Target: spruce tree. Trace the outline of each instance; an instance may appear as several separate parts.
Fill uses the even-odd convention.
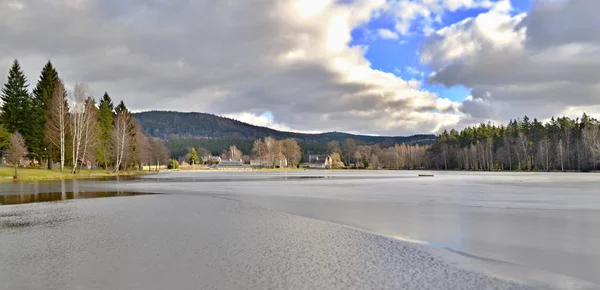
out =
[[[122,100],[117,106],[115,109],[115,114],[118,114],[122,112],[128,112],[128,110],[126,106]]]
[[[31,119],[32,125],[32,130],[31,134],[32,139],[31,144],[29,144],[31,151],[40,155],[43,155],[48,147],[50,142],[44,138],[44,130],[49,108],[48,107],[51,101],[52,95],[59,79],[58,74],[50,61],[49,60],[43,68],[38,82],[33,91],[33,103]]]
[[[114,113],[114,106],[111,99],[109,95],[105,91],[105,93],[101,100],[99,105],[98,116],[98,135],[97,158],[98,162],[104,165],[106,169],[110,160],[110,147],[112,135],[112,129]]]
[[[1,120],[7,130],[11,133],[18,131],[22,134],[27,145],[34,143],[33,128],[34,127],[31,121],[31,117],[33,113],[33,104],[32,99],[28,92],[28,84],[25,76],[17,59],[15,59],[9,72],[8,79],[3,88],[0,97],[3,102],[1,110]]]

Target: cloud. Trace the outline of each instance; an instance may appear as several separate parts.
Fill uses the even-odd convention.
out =
[[[421,33],[428,35],[435,31],[434,26],[442,24],[442,19],[447,12],[453,12],[459,10],[465,10],[477,8],[490,8],[495,4],[489,0],[391,0],[385,11],[395,19],[395,28],[398,33],[402,35],[409,35],[413,29],[417,29],[416,33]]]
[[[424,72],[419,70],[416,68],[411,66],[407,66],[405,69],[406,73],[408,73],[408,74],[421,77],[421,78],[425,76],[425,74]]]
[[[421,62],[435,71],[428,81],[448,86],[463,85],[473,89],[473,96],[461,103],[460,110],[477,120],[493,119],[502,121],[527,115],[543,119],[562,114],[580,114],[585,111],[600,117],[597,105],[600,92],[600,82],[596,77],[600,72],[600,41],[594,14],[590,12],[600,7],[600,3],[584,0],[554,1],[537,1],[531,13],[514,15],[509,1],[500,2],[490,11],[438,30],[423,42],[420,49]]]
[[[378,29],[378,35],[383,39],[398,39],[398,34],[388,29]]]
[[[244,122],[250,124],[258,126],[266,127],[277,130],[282,131],[293,131],[293,129],[289,127],[275,122],[267,116],[263,114],[259,115],[248,113],[239,113],[235,114],[229,114],[224,116],[226,117]],[[302,132],[305,133],[311,133],[309,132]]]
[[[8,70],[12,57],[20,59],[32,84],[45,61],[51,59],[67,83],[86,82],[98,96],[106,90],[116,100],[122,99],[134,110],[161,109],[208,112],[240,118],[254,123],[301,131],[345,131],[379,134],[408,134],[433,132],[460,119],[458,104],[421,89],[419,82],[404,80],[392,74],[373,69],[365,57],[366,47],[351,46],[352,30],[366,23],[389,6],[384,0],[320,1],[181,1],[62,0],[58,1],[33,0],[25,2],[0,0],[0,39],[0,56],[11,56],[0,60],[0,74]],[[272,112],[275,120],[265,120],[260,117],[265,110]],[[21,6],[9,3],[27,3]]]

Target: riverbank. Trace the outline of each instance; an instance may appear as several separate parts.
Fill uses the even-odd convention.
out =
[[[14,167],[0,167],[0,183],[3,183],[16,181],[29,181],[52,180],[61,180],[84,179],[97,179],[120,176],[132,176],[144,174],[149,174],[149,172],[143,171],[134,171],[120,172],[116,174],[111,171],[107,171],[102,169],[94,169],[90,170],[82,168],[79,174],[74,174],[70,173],[70,169],[65,168],[63,172],[59,170],[33,169],[18,169],[19,176],[18,180],[13,179],[14,171]]]

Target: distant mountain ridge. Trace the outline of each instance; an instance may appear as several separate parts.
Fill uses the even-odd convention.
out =
[[[311,143],[324,144],[331,141],[337,141],[342,142],[346,139],[351,138],[366,144],[375,144],[390,145],[404,143],[432,143],[437,139],[435,135],[428,134],[408,136],[379,136],[359,135],[337,132],[332,132],[316,134],[312,134],[280,131],[265,127],[257,126],[232,119],[206,113],[163,111],[147,111],[134,114],[134,118],[139,122],[144,133],[156,137],[167,140],[186,139],[218,138],[237,139],[257,139],[269,136],[279,139],[294,138],[305,143]]]

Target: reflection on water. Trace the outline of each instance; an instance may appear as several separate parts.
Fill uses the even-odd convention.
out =
[[[147,193],[127,192],[51,192],[49,193],[23,194],[13,195],[0,195],[0,205],[10,205],[31,203],[44,202],[49,202],[65,200],[78,199],[101,198],[107,197],[128,196],[143,195]]]

